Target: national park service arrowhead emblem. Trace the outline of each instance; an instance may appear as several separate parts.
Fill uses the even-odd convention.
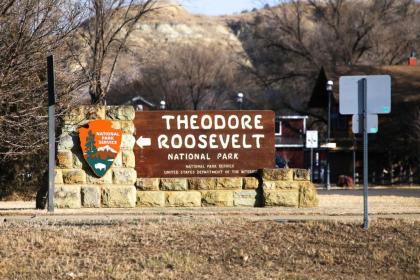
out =
[[[95,120],[89,122],[87,127],[81,127],[79,130],[79,137],[82,151],[85,159],[93,171],[98,177],[102,177],[109,170],[120,150],[122,135],[121,129],[116,129],[112,128],[112,121],[106,120]]]

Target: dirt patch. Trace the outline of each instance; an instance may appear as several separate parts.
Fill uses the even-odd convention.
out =
[[[21,191],[23,192],[11,192],[11,193],[4,196],[0,199],[2,201],[31,201],[35,199],[36,197],[36,192],[34,191],[25,191],[27,192]]]
[[[136,222],[138,224],[120,224],[108,226],[53,226],[36,223],[18,224],[1,223],[0,228],[0,278],[31,279],[104,279],[259,279],[420,279],[420,223],[389,220],[379,220],[373,223],[368,231],[364,231],[358,223],[311,222],[301,223],[281,223],[273,221],[259,221],[207,219],[201,222],[197,220],[174,221],[170,220]]]

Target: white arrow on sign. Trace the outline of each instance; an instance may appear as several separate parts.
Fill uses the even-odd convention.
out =
[[[139,147],[143,149],[143,148],[147,146],[151,146],[151,138],[146,138],[142,136],[136,141],[136,143]]]

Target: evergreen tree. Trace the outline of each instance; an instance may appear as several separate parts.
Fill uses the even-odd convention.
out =
[[[97,150],[95,146],[95,136],[92,132],[91,130],[88,131],[88,135],[86,138],[86,143],[85,147],[89,158],[90,158],[97,153]]]

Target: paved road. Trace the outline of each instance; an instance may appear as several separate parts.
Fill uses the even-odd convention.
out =
[[[219,208],[215,207],[209,208],[147,208],[125,209],[58,209],[52,215],[44,210],[34,210],[35,202],[0,202],[0,223],[21,222],[28,222],[60,224],[95,224],[134,223],[146,221],[159,221],[163,219],[189,219],[203,222],[207,219],[239,219],[262,220],[291,221],[333,220],[340,221],[361,221],[363,209],[363,193],[362,189],[350,190],[327,190],[319,190],[319,207],[307,209],[285,208]],[[410,188],[379,188],[371,189],[369,194],[369,209],[371,220],[382,218],[389,219],[403,219],[420,221],[420,187],[412,187]]]

